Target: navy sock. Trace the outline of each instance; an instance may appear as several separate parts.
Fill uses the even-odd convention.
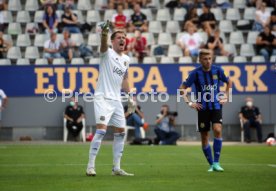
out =
[[[214,162],[219,162],[220,155],[222,146],[222,138],[214,138],[213,148],[214,154]]]
[[[203,145],[202,149],[204,154],[209,164],[212,165],[213,164],[213,160],[211,148],[209,144],[208,145],[204,147]]]

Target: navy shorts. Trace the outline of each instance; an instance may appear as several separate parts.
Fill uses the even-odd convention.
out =
[[[222,124],[222,110],[206,110],[202,111],[198,111],[198,119],[197,130],[200,132],[210,131],[211,125],[215,124],[213,123],[218,123]]]

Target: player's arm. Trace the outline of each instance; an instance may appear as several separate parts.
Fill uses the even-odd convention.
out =
[[[123,91],[127,93],[128,95],[128,108],[127,112],[130,113],[134,113],[136,108],[136,103],[133,99],[133,96],[131,95],[129,83],[128,78],[128,73],[126,72],[124,76],[123,82],[122,83],[122,87]]]
[[[180,89],[180,96],[181,94],[186,104],[188,104],[189,107],[197,110],[201,110],[202,108],[202,104],[194,102],[192,102],[189,98],[187,94],[187,88],[189,87],[184,84],[182,84],[179,89]]]
[[[108,49],[108,37],[109,27],[110,23],[108,19],[107,22],[102,25],[101,40],[100,52],[103,53],[107,51]]]

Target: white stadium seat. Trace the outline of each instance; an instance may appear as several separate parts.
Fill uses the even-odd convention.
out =
[[[39,52],[37,47],[33,46],[29,47],[27,47],[25,53],[25,58],[32,59],[36,59],[40,57]]]
[[[28,34],[19,34],[17,37],[16,46],[20,47],[24,47],[31,46],[31,42],[30,38]]]
[[[21,52],[19,47],[12,47],[10,48],[9,49],[7,54],[7,58],[12,59],[17,59],[22,58]]]

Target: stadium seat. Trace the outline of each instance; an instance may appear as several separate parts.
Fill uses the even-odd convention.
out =
[[[30,63],[29,59],[23,58],[19,58],[21,59],[17,59],[16,65],[30,65]]]
[[[241,56],[250,57],[255,56],[255,51],[252,44],[243,44],[241,45],[240,54]]]
[[[230,33],[229,42],[231,42],[231,44],[239,45],[245,43],[244,40],[243,35],[241,31],[235,31]]]
[[[167,10],[166,8],[164,9],[158,9],[156,19],[158,21],[170,21],[171,19],[170,13],[168,8]]]
[[[29,46],[31,47],[27,47],[25,53],[25,58],[32,59],[36,59],[40,57],[39,53],[38,48],[34,46]]]
[[[265,63],[265,58],[262,56],[254,56],[251,58],[251,62],[254,63]]]
[[[9,11],[2,11],[3,23],[12,23],[13,21],[13,17],[11,12]]]
[[[247,62],[247,58],[243,56],[235,56],[233,60],[233,63],[246,63]]]
[[[106,9],[107,7],[107,2],[108,4],[107,0],[95,0],[94,5],[94,9],[99,10]]]
[[[100,62],[100,58],[90,58],[89,60],[89,64],[94,65],[98,65]]]
[[[34,46],[40,47],[44,47],[44,44],[45,42],[48,38],[46,34],[36,34],[35,37],[34,42]]]
[[[27,23],[31,22],[30,15],[28,11],[21,11],[17,12],[16,22],[21,23]]]
[[[249,33],[248,31],[247,39],[247,43],[250,44],[256,44],[256,42],[257,36],[258,36],[260,32],[256,31],[250,31]]]
[[[64,39],[63,34],[58,33],[57,36],[57,41],[62,42]],[[48,37],[46,35],[46,37],[48,41]]]
[[[224,44],[224,49],[228,52],[234,55],[234,56],[237,55],[237,51],[235,45],[233,44]]]
[[[92,9],[92,6],[90,0],[78,0],[77,7],[78,11],[79,10],[87,11]]]
[[[233,25],[231,21],[229,20],[221,20],[219,23],[219,28],[221,32],[229,33],[233,31],[234,31]]]
[[[123,13],[126,17],[130,19],[132,14],[134,13],[133,9],[125,9],[124,8]]]
[[[63,58],[57,58],[53,59],[53,65],[66,65],[66,60]]]
[[[147,16],[147,20],[150,21],[154,20],[153,19],[153,17],[151,9],[146,9],[142,8],[141,11],[143,13]]]
[[[48,65],[48,60],[44,58],[39,58],[35,60],[35,65]]]
[[[147,40],[147,45],[151,45],[151,46],[155,44],[155,39],[153,33],[149,32],[144,32],[146,33],[142,33],[142,36],[146,38]]]
[[[182,50],[178,45],[174,44],[172,45],[170,45],[168,49],[168,56],[171,57],[178,57],[176,58],[181,57],[183,56],[183,52]]]
[[[157,62],[156,57],[152,56],[146,56],[148,57],[144,57],[143,62],[143,64],[157,64]]]
[[[181,23],[184,19],[186,14],[187,14],[187,10],[183,8],[175,8],[174,10],[173,17],[173,21],[181,21]]]
[[[27,11],[35,11],[39,9],[39,5],[37,0],[26,0],[25,9]]]
[[[25,33],[28,33],[31,35],[34,35],[38,33],[35,33],[39,31],[38,30],[39,28],[37,23],[33,22],[29,23],[28,22],[25,28]],[[30,34],[29,31],[29,30],[33,31],[34,29],[37,31],[33,32],[34,33],[31,32]]]
[[[112,19],[112,17],[115,13],[116,15],[116,10],[112,9],[107,9],[106,11],[105,9],[104,16],[104,21],[108,21],[107,20],[111,21]]]
[[[7,57],[7,58],[12,59],[17,59],[22,58],[21,52],[19,47],[12,47],[8,50]]]
[[[22,10],[22,6],[20,0],[9,0],[8,3],[8,10],[13,11],[18,11]]]
[[[11,65],[11,63],[10,59],[0,59],[0,66],[4,66]]]
[[[189,64],[193,63],[192,58],[189,56],[183,56],[185,57],[181,57],[179,58],[179,62],[177,63],[182,64]]]
[[[127,140],[128,136],[128,131],[131,130],[135,130],[135,127],[133,126],[126,126],[125,129],[125,133],[124,142]],[[141,138],[145,138],[146,136],[145,137],[145,132],[143,127],[140,127],[140,130]],[[144,119],[142,119],[142,123],[144,123]]]
[[[226,20],[237,21],[241,19],[239,10],[235,8],[229,8],[228,10],[227,8],[226,15]]]
[[[161,59],[160,63],[163,64],[174,64],[175,62],[173,58],[172,57],[168,57],[164,56],[165,57],[161,57]]]
[[[76,46],[79,46],[84,43],[84,39],[82,33],[74,33],[76,34],[71,34],[71,40],[76,43]]]
[[[83,127],[80,133],[80,137],[84,143],[85,141],[86,143],[86,121],[84,117],[82,120]],[[67,121],[65,117],[63,119],[63,141],[66,142],[67,142],[68,136],[68,130],[66,126],[66,121]]]
[[[210,11],[214,14],[217,21],[220,21],[224,19],[224,14],[223,16],[222,9],[220,8],[211,8]]]
[[[172,37],[170,33],[159,33],[158,40],[158,45],[168,45],[166,46],[173,44]]]
[[[12,45],[14,44],[12,38],[10,34],[3,34],[3,39]]]
[[[94,46],[99,46],[100,44],[100,35],[97,33],[90,33],[88,37],[88,45],[91,46],[96,47]]]
[[[270,57],[270,62],[274,63],[275,65],[276,61],[276,55],[274,55]]]
[[[156,33],[164,32],[163,31],[162,26],[160,21],[150,21],[149,24],[149,32]]]
[[[149,4],[147,4],[147,7],[150,8],[160,9],[161,8],[160,1],[161,0],[151,0]]]
[[[81,24],[84,24],[85,22],[85,20],[81,11],[79,10],[73,10],[73,14],[74,12],[76,14],[78,18],[78,22]]]
[[[61,22],[62,14],[63,16],[64,12],[63,10],[57,10],[56,13],[58,18],[58,22]],[[77,10],[74,10],[74,14],[76,11]]]
[[[215,59],[215,63],[229,63],[229,58],[226,56],[216,56]]]
[[[86,21],[86,22],[90,24],[91,23],[96,23],[101,21],[100,14],[98,10],[90,10],[87,12]]]
[[[34,21],[36,23],[42,23],[43,21],[44,11],[39,10],[35,12]]]
[[[71,60],[71,64],[74,65],[84,65],[85,64],[83,59],[81,58],[74,58]]]
[[[223,44],[227,43],[227,40],[224,32],[220,32],[220,37],[222,38],[223,42]]]
[[[177,33],[181,31],[180,29],[179,22],[177,21],[168,21],[166,24],[166,30],[165,28],[166,33]]]
[[[138,60],[137,57],[130,57],[130,64],[138,64]]]
[[[206,32],[202,31],[198,32],[197,32],[201,37],[202,39],[204,44],[206,44],[208,39],[208,36]]]
[[[20,24],[18,23],[9,23],[8,28],[8,34],[15,35],[22,34],[22,29]]]
[[[245,8],[244,12],[243,19],[248,20],[254,20],[255,19],[255,15],[256,9],[255,7],[249,7]]]
[[[243,9],[246,7],[246,0],[234,0],[233,5],[234,8]]]
[[[31,46],[31,42],[30,38],[28,34],[19,34],[17,37],[16,46],[21,47],[26,47]]]

